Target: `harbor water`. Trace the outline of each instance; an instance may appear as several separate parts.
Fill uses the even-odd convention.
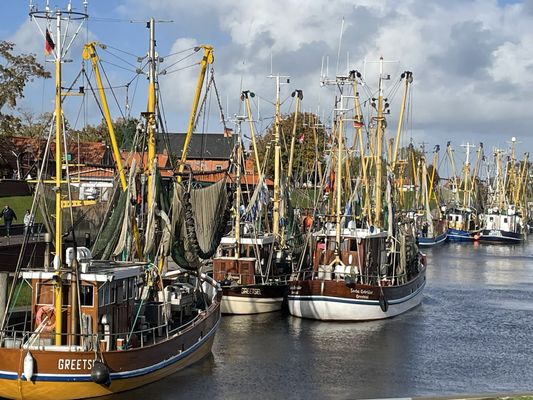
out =
[[[283,312],[249,316],[224,316],[213,347],[213,354],[191,367],[160,381],[137,390],[116,395],[114,399],[148,398],[153,399],[251,399],[367,398],[507,394],[533,392],[533,241],[520,246],[505,246],[469,244],[447,244],[427,251],[428,260],[427,283],[422,304],[413,310],[390,320],[359,323],[333,323],[299,319]]]

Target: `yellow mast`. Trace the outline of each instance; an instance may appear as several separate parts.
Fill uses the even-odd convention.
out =
[[[459,187],[457,179],[455,161],[452,148],[451,146],[451,142],[449,142],[448,141],[446,150],[449,159],[452,170],[452,184],[455,189],[455,194],[454,194],[456,205],[457,206],[459,206]]]
[[[241,185],[241,162],[242,158],[241,125],[242,120],[238,116],[237,121],[237,162],[236,183],[237,187],[235,197],[236,195],[235,208],[236,209],[235,216],[235,258],[238,258],[240,255],[240,224],[241,220],[240,215]]]
[[[463,170],[464,177],[463,178],[463,207],[470,207],[471,200],[470,191],[470,184],[469,186],[470,178],[470,149],[475,146],[467,142],[467,144],[461,146],[466,148],[466,156],[464,165]]]
[[[198,77],[195,95],[193,99],[192,107],[187,129],[185,140],[183,145],[179,168],[180,174],[184,171],[186,159],[187,159],[188,147],[192,137],[196,116],[198,106],[204,80],[208,65],[213,63],[214,59],[213,50],[213,46],[202,45],[194,49],[197,51],[203,48],[204,54],[200,64],[200,72]],[[181,182],[181,176],[178,176],[178,182]]]
[[[54,267],[57,273],[54,277],[55,313],[55,345],[60,346],[62,341],[62,301],[63,295],[61,274],[61,270],[63,262],[62,257],[62,218],[61,195],[62,165],[62,104],[61,91],[62,69],[61,15],[61,11],[56,11],[56,50],[55,71],[56,75],[55,88],[55,162],[56,166],[55,177],[55,211],[56,215],[55,228],[55,248]]]
[[[125,191],[127,187],[126,179],[122,165],[121,157],[116,138],[112,121],[110,115],[107,99],[103,86],[100,72],[98,64],[99,58],[96,49],[97,42],[90,42],[85,45],[83,53],[83,59],[88,60],[90,59],[94,70],[98,89],[107,126],[111,142],[113,153],[120,179],[122,189]]]
[[[244,100],[246,108],[248,120],[249,122],[251,135],[254,154],[256,168],[258,177],[261,175],[261,169],[257,146],[256,142],[254,124],[253,126],[253,121],[249,97],[253,97],[256,95],[248,90],[247,90],[242,92],[241,97]]]
[[[155,21],[153,17],[151,17],[148,23],[150,31],[149,57],[150,63],[149,76],[148,99],[147,111],[146,115],[147,121],[147,158],[146,173],[148,177],[147,186],[148,186],[147,199],[147,206],[150,210],[153,194],[151,193],[152,189],[152,181],[155,177],[153,175],[153,169],[155,157],[155,150],[156,120],[155,115],[157,103],[156,86],[156,69],[157,57],[155,49]]]
[[[283,247],[284,244],[284,239],[283,234],[280,230],[280,190],[281,168],[280,164],[281,160],[280,131],[281,124],[280,107],[280,79],[282,76],[278,75],[274,76],[269,76],[276,79],[276,90],[275,113],[274,145],[274,182],[273,205],[273,235],[277,238],[279,238]],[[288,76],[283,76],[283,78],[287,78],[287,84],[288,82]]]
[[[404,79],[404,89],[400,111],[397,130],[395,139],[394,144],[394,150],[392,158],[392,165],[391,167],[394,172],[397,160],[401,131],[403,124],[403,119],[406,106],[406,102],[408,94],[409,85],[413,80],[412,72],[406,70],[401,76],[402,79]]]
[[[296,138],[296,131],[297,127],[298,117],[300,106],[300,102],[303,98],[303,94],[302,90],[295,90],[292,94],[293,97],[296,96],[296,102],[294,119],[291,142],[290,153],[288,165],[288,170],[287,175],[289,184],[292,180],[293,160],[294,154],[294,150]]]
[[[384,78],[383,75],[383,57],[380,57],[380,66],[379,89],[377,112],[377,119],[376,140],[377,144],[376,165],[375,199],[375,214],[374,225],[378,227],[382,227],[381,221],[382,205],[382,175],[383,131],[383,86],[382,82]]]

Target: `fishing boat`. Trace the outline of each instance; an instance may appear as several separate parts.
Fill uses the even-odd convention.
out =
[[[281,172],[280,119],[279,105],[280,101],[280,76],[276,75],[276,107],[274,133],[274,156],[275,160],[273,208],[272,213],[272,232],[268,232],[261,222],[260,214],[267,209],[269,194],[265,176],[259,163],[249,102],[250,91],[243,91],[241,98],[246,103],[247,117],[237,117],[236,153],[237,165],[235,176],[236,180],[236,192],[233,228],[229,235],[223,236],[217,255],[213,260],[214,279],[221,283],[223,294],[221,309],[223,314],[254,314],[281,310],[288,286],[288,280],[292,272],[292,253],[286,245],[286,234],[284,225],[279,223],[283,218],[283,208],[280,191]],[[241,125],[245,118],[249,119],[256,164],[259,175],[258,181],[246,207],[242,207],[243,211],[241,216],[242,192],[242,172],[243,146],[241,132]],[[297,99],[297,112],[301,97],[300,95]]]
[[[417,242],[420,247],[430,247],[444,243],[447,238],[448,230],[446,218],[443,215],[440,206],[440,199],[437,198],[437,194],[435,180],[435,174],[438,157],[439,146],[436,146],[435,149],[431,177],[428,173],[426,163],[425,156],[420,157],[419,161],[421,174],[420,178],[421,184],[421,193],[423,209],[413,214],[413,218],[417,233]],[[432,200],[434,204],[433,211],[431,208]]]
[[[482,229],[479,236],[479,241],[486,243],[509,244],[519,244],[526,240],[528,231],[527,224],[524,219],[527,215],[526,210],[525,193],[528,164],[528,153],[525,153],[525,159],[520,163],[516,163],[515,151],[516,138],[513,137],[511,143],[511,154],[504,170],[503,166],[503,153],[500,149],[496,149],[494,154],[496,169],[496,174],[491,184],[487,212],[482,215]]]
[[[333,216],[317,216],[325,222],[311,233],[310,246],[313,255],[311,268],[300,268],[289,285],[288,304],[290,313],[294,316],[321,320],[363,321],[389,318],[410,310],[421,302],[426,280],[426,258],[419,252],[412,223],[409,219],[401,219],[394,209],[395,199],[394,169],[405,101],[412,78],[412,72],[401,74],[404,81],[404,93],[394,155],[387,165],[383,165],[382,160],[384,130],[386,126],[384,115],[385,105],[382,82],[387,78],[383,73],[383,59],[380,58],[379,96],[368,103],[376,103],[377,116],[372,119],[373,124],[369,127],[371,147],[375,149],[374,156],[365,156],[362,131],[364,125],[357,92],[357,81],[362,79],[360,73],[353,71],[347,76],[337,77],[333,80],[323,79],[324,84],[332,83],[340,88],[353,88],[352,95],[341,94],[337,103],[333,131],[336,138],[336,148],[330,152],[336,156],[334,178],[332,194],[335,206]],[[345,127],[349,108],[346,102],[353,98],[356,115],[352,118],[361,151],[361,174],[354,188],[344,174],[345,146]],[[372,201],[364,201],[361,211],[354,215],[360,198]],[[359,188],[368,189],[365,194],[358,192]],[[366,180],[371,176],[375,177],[373,183]],[[382,173],[387,167],[387,177]],[[386,205],[384,211],[381,201]]]
[[[481,227],[478,212],[477,210],[483,207],[482,200],[473,194],[478,193],[477,187],[480,164],[483,158],[483,143],[478,144],[477,159],[472,175],[470,175],[470,148],[476,147],[469,143],[465,144],[466,152],[465,161],[463,165],[463,175],[461,183],[456,175],[454,153],[450,142],[447,143],[447,154],[451,165],[452,173],[451,182],[453,197],[447,206],[445,212],[448,223],[448,240],[454,242],[471,242],[479,239]],[[460,187],[463,191],[463,196],[460,195]]]
[[[151,35],[150,46],[149,100],[145,126],[137,132],[148,135],[149,162],[146,190],[147,207],[137,207],[138,190],[135,183],[143,173],[133,160],[127,177],[118,157],[114,157],[120,180],[105,223],[92,249],[78,246],[68,211],[73,206],[89,204],[87,200],[76,200],[72,198],[70,169],[62,150],[66,139],[63,128],[61,70],[67,47],[63,47],[61,25],[86,20],[88,11],[76,12],[71,9],[51,11],[47,8],[45,12],[31,8],[30,17],[56,23],[55,44],[51,33],[46,33],[47,44],[54,50],[56,70],[55,129],[48,138],[46,154],[55,145],[55,176],[52,180],[55,194],[55,223],[52,259],[46,256],[41,266],[26,266],[19,260],[0,327],[0,397],[31,399],[75,399],[102,396],[135,388],[153,382],[188,366],[210,353],[216,330],[219,324],[221,292],[217,283],[201,271],[202,259],[210,256],[200,242],[218,243],[222,224],[212,224],[215,231],[196,235],[197,227],[194,220],[212,220],[231,207],[224,181],[209,188],[195,190],[183,185],[174,178],[168,208],[161,199],[166,194],[161,189],[154,154],[157,103],[155,92],[156,80],[155,23],[153,18],[148,23]],[[29,289],[31,302],[23,317],[13,309],[23,287]],[[185,264],[186,268],[168,272],[166,266],[169,256]],[[146,226],[138,227],[138,209],[145,209]],[[94,62],[97,58],[92,43],[85,50]],[[44,169],[40,170],[36,193],[41,193]],[[118,149],[110,128],[113,151],[117,155]],[[45,201],[37,195],[35,202]],[[71,227],[66,233],[63,226]]]

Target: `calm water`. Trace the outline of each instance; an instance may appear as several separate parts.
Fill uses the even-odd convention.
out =
[[[192,367],[144,388],[118,395],[112,398],[189,399],[255,399],[363,398],[533,392],[533,243],[514,247],[456,244],[447,244],[439,248],[427,251],[429,264],[427,284],[422,305],[404,315],[385,321],[362,323],[330,323],[304,320],[279,313],[250,316],[224,316],[216,338],[213,354]]]

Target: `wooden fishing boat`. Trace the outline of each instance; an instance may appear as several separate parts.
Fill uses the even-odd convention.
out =
[[[383,59],[380,60],[379,97],[371,100],[376,104],[377,115],[373,120],[374,125],[369,130],[373,136],[369,139],[375,147],[374,171],[366,170],[365,156],[361,164],[363,184],[354,188],[343,177],[344,165],[344,131],[348,99],[355,99],[355,126],[361,150],[361,155],[365,155],[362,140],[362,114],[359,109],[357,83],[361,76],[356,70],[345,77],[338,77],[330,82],[340,87],[351,85],[353,95],[341,96],[337,104],[333,131],[336,135],[336,149],[330,152],[336,155],[334,186],[335,206],[333,215],[317,216],[323,222],[310,236],[309,240],[312,257],[311,269],[301,268],[289,285],[288,302],[289,311],[294,316],[328,321],[333,320],[360,321],[389,318],[410,310],[421,302],[426,279],[426,258],[418,251],[412,218],[401,218],[392,208],[396,204],[393,174],[399,136],[396,137],[396,150],[388,165],[382,166],[382,142],[385,126],[382,80],[387,79],[383,72]],[[401,131],[402,116],[409,85],[412,81],[412,74],[406,71],[402,76],[405,84],[403,102],[398,131],[398,136]],[[351,211],[356,208],[358,199],[368,199],[363,203],[361,212],[354,215]],[[374,183],[365,180],[367,176],[374,176]],[[368,200],[371,189],[373,189],[373,201]],[[361,186],[367,193],[356,193]],[[388,172],[387,177],[382,176],[386,166]],[[343,190],[347,186],[351,189]]]
[[[237,117],[236,150],[236,171],[235,175],[236,185],[235,210],[232,231],[222,239],[216,256],[213,260],[213,276],[221,285],[223,292],[221,309],[223,314],[250,314],[270,312],[280,310],[287,291],[289,277],[292,272],[291,258],[287,251],[280,246],[280,231],[274,228],[272,233],[264,232],[258,217],[266,206],[267,200],[270,196],[265,181],[264,175],[260,175],[258,182],[246,208],[241,207],[241,188],[242,180],[241,171],[242,151],[241,124],[245,117]],[[277,172],[274,178],[274,202],[278,206],[274,206],[273,221],[279,221],[279,168],[275,168]],[[277,95],[276,122],[279,118],[279,81]],[[253,124],[251,125],[253,144],[256,152]],[[248,100],[248,92],[243,92],[241,99]],[[246,101],[249,121],[251,118],[249,103]],[[275,128],[279,135],[278,121]],[[275,148],[276,153],[280,150],[278,144]],[[256,170],[261,171],[259,163]],[[257,152],[255,160],[258,164]],[[275,159],[279,162],[280,158]]]
[[[76,399],[106,395],[135,388],[157,380],[192,364],[210,352],[220,318],[221,291],[217,282],[199,271],[203,261],[210,258],[219,242],[231,203],[227,196],[225,180],[205,189],[194,189],[189,185],[182,185],[179,173],[172,181],[171,196],[162,190],[157,164],[154,159],[156,105],[155,76],[158,59],[155,52],[155,22],[153,18],[147,23],[150,29],[150,47],[149,102],[145,125],[136,134],[148,134],[147,190],[138,193],[135,183],[143,172],[132,161],[127,181],[119,156],[114,158],[120,179],[103,226],[92,249],[78,246],[74,232],[74,221],[66,219],[66,210],[76,205],[90,205],[95,201],[72,200],[69,167],[62,151],[64,142],[62,113],[61,68],[66,51],[62,46],[61,24],[87,19],[87,13],[75,12],[70,8],[66,11],[31,11],[32,18],[56,21],[55,47],[56,83],[55,134],[51,131],[47,144],[47,155],[54,137],[55,152],[55,223],[52,259],[46,255],[41,266],[26,266],[20,255],[0,328],[0,397],[31,399]],[[15,309],[20,291],[25,287],[30,293],[31,303],[22,317]],[[95,64],[98,60],[93,43],[88,43],[83,54]],[[33,210],[44,197],[39,195],[44,183],[40,170]],[[181,269],[168,272],[167,263],[170,256],[179,264],[183,264]],[[210,221],[211,230],[203,229],[198,235],[196,221]],[[100,90],[107,123],[111,125],[104,92]],[[109,132],[114,155],[119,151],[111,126]],[[137,207],[139,193],[147,200],[146,207]],[[137,224],[140,219],[146,220],[142,238]],[[210,57],[205,57],[201,64],[203,72]],[[95,66],[98,87],[102,89],[98,70]],[[22,252],[30,238],[26,234]],[[204,250],[206,241],[213,249]],[[71,227],[64,235],[64,224]],[[51,41],[51,35],[47,31],[46,40]]]

